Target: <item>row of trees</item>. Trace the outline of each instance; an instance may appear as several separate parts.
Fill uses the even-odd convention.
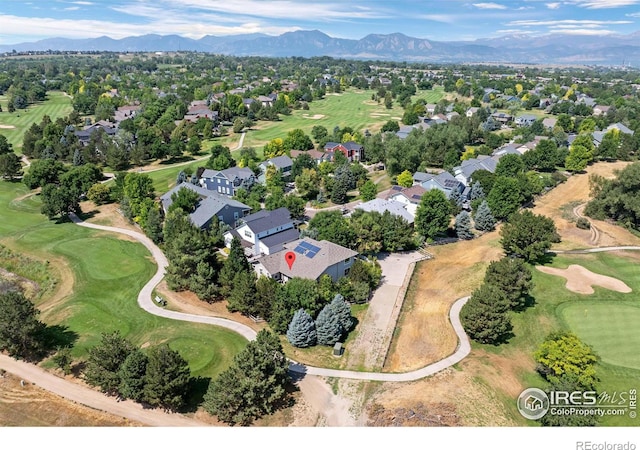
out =
[[[331,346],[345,338],[351,330],[354,324],[354,320],[351,314],[350,306],[345,301],[343,295],[337,294],[331,302],[323,307],[316,317],[315,321],[309,313],[302,308],[295,313],[287,329],[286,335],[288,340],[293,346],[303,348],[313,346],[317,344]]]
[[[116,395],[152,406],[174,411],[180,410],[184,406],[191,387],[191,378],[189,366],[179,353],[171,349],[165,344],[150,348],[144,351],[137,348],[117,331],[110,333],[103,333],[99,344],[89,349],[84,376],[86,381],[109,395]]]

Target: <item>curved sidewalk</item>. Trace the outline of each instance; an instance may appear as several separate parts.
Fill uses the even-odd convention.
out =
[[[248,326],[227,319],[168,311],[156,305],[152,299],[152,292],[155,287],[162,279],[168,263],[166,257],[157,245],[142,233],[126,229],[87,223],[82,221],[74,214],[70,214],[71,220],[77,225],[93,229],[124,234],[137,240],[149,250],[156,261],[158,266],[156,273],[143,287],[138,296],[138,303],[141,308],[153,315],[178,320],[216,325],[229,329],[238,333],[249,340],[255,339],[257,333]],[[292,361],[290,369],[293,373],[375,381],[393,381],[397,382],[412,381],[432,375],[457,363],[470,353],[470,343],[459,319],[460,310],[469,297],[465,297],[457,300],[452,306],[450,312],[450,320],[459,341],[456,351],[448,357],[422,368],[410,372],[398,373],[363,372],[323,368],[308,366]]]

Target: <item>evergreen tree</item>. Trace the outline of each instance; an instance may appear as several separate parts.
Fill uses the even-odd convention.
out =
[[[254,420],[266,414],[270,414],[280,407],[287,405],[288,394],[285,388],[290,380],[288,374],[288,362],[284,354],[279,338],[269,331],[261,330],[258,334],[255,341],[249,342],[245,349],[235,357],[233,365],[211,383],[204,397],[203,407],[208,412],[217,416],[219,420],[232,424],[250,425]]]
[[[296,347],[303,348],[316,345],[317,340],[317,336],[315,323],[310,315],[301,307],[294,315],[289,325],[286,335],[289,342]]]
[[[238,237],[234,237],[231,242],[229,255],[223,264],[223,266],[220,271],[218,280],[221,287],[221,294],[224,296],[229,296],[233,289],[233,281],[236,275],[241,272],[251,272],[251,267],[245,254],[240,240]]]
[[[333,299],[329,305],[333,312],[333,313],[338,319],[344,331],[344,333],[348,333],[353,328],[354,324],[354,319],[351,314],[351,309],[349,305],[341,294],[336,294]]]
[[[177,410],[184,405],[190,382],[190,370],[188,364],[177,351],[171,350],[168,345],[164,344],[157,347],[152,348],[148,355],[148,361],[144,381],[143,400],[153,406],[161,406],[168,410]]]
[[[317,340],[318,344],[331,346],[340,340],[344,333],[344,329],[339,318],[329,304],[324,307],[317,316],[316,321]]]
[[[127,357],[124,361],[119,370],[120,383],[118,389],[121,396],[136,401],[142,400],[145,381],[145,375],[149,358],[141,351],[135,348]]]
[[[498,344],[503,342],[509,337],[512,327],[510,319],[507,313],[509,306],[509,301],[500,289],[490,284],[485,284],[474,291],[469,300],[463,307],[460,315],[461,323],[471,339],[484,344]]]
[[[121,335],[119,331],[109,333],[103,333],[99,344],[89,349],[87,363],[85,373],[85,378],[88,383],[94,386],[99,386],[103,392],[110,394],[116,394],[120,385],[120,368],[129,355],[134,351],[133,345]]]
[[[239,312],[243,314],[250,314],[256,301],[256,276],[254,271],[240,271],[234,276],[230,291],[227,297],[228,302],[227,307],[230,312]]]
[[[471,222],[469,214],[467,211],[462,211],[456,216],[455,223],[455,228],[458,238],[466,240],[473,239],[474,235],[471,229]]]
[[[80,166],[84,165],[85,161],[84,162],[84,157],[80,149],[75,149],[73,156],[73,166]]]
[[[427,238],[433,238],[438,234],[447,230],[450,219],[450,204],[444,193],[440,190],[436,189],[432,189],[424,194],[418,207],[416,212],[415,223],[415,227],[416,231]]]
[[[478,209],[475,215],[474,221],[475,223],[475,228],[480,231],[493,231],[495,228],[496,221],[492,214],[490,209],[486,200],[483,200]]]
[[[0,350],[7,350],[10,356],[25,358],[29,360],[34,360],[38,358],[43,351],[42,334],[46,326],[36,318],[40,311],[34,307],[36,306],[20,292],[14,292],[10,291],[0,295]]]
[[[510,303],[510,307],[515,310],[521,310],[526,304],[526,300],[529,293],[532,288],[532,275],[530,269],[522,259],[507,257],[501,259],[490,263],[485,273],[484,282],[498,287],[506,296]]]
[[[156,244],[162,241],[162,220],[160,214],[159,208],[154,207],[149,210],[146,221],[144,230],[146,235]]]
[[[472,201],[478,199],[484,199],[486,196],[483,189],[481,184],[480,183],[476,181],[477,182],[473,183],[470,195],[470,198]]]

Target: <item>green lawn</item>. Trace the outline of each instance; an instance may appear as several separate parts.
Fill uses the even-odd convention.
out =
[[[632,289],[631,293],[625,294],[597,287],[592,295],[574,293],[565,288],[566,280],[562,277],[545,274],[532,267],[534,287],[531,294],[535,299],[535,305],[520,313],[513,314],[512,319],[514,337],[506,344],[499,346],[472,344],[474,348],[478,348],[507,357],[519,358],[528,354],[532,361],[534,352],[549,333],[561,330],[570,330],[593,347],[600,359],[596,369],[600,381],[598,391],[618,392],[635,388],[640,377],[640,360],[638,349],[640,345],[640,330],[637,325],[640,318],[640,302],[636,294],[640,291],[640,276],[636,261],[622,256],[603,253],[587,255],[557,255],[549,265],[553,267],[566,268],[572,264],[579,264],[594,272],[623,280]],[[519,374],[523,386],[544,388],[546,382],[535,372],[525,371]],[[515,399],[505,397],[503,401],[505,409],[516,422],[528,426],[536,424],[522,418],[515,408]],[[609,426],[627,426],[636,425],[635,421],[626,416],[610,417],[601,420],[601,424]]]
[[[51,91],[47,93],[48,100],[30,106],[25,110],[19,110],[12,113],[8,112],[7,102],[8,100],[6,96],[0,95],[0,103],[3,112],[0,112],[0,134],[6,136],[16,152],[21,153],[22,142],[24,134],[33,123],[40,123],[44,115],[48,115],[53,122],[60,117],[65,117],[69,115],[73,109],[71,105],[71,98],[67,97],[64,93],[56,91]],[[1,126],[15,127],[13,128],[5,128]]]
[[[589,300],[578,303],[563,304],[559,309],[559,315],[571,330],[575,332],[583,341],[592,346],[603,362],[614,365],[640,370],[640,332],[637,327],[640,322],[640,306],[638,302],[627,304],[620,302],[612,304]]]
[[[182,354],[189,363],[194,376],[213,377],[229,366],[232,359],[246,344],[244,338],[230,331],[217,327],[158,318],[140,309],[137,304],[137,293],[157,269],[149,253],[141,244],[118,239],[114,234],[94,231],[68,223],[58,224],[48,221],[39,212],[39,198],[16,202],[11,200],[26,191],[20,184],[1,182],[0,187],[0,241],[14,250],[42,259],[55,261],[61,258],[67,261],[74,275],[73,292],[60,302],[51,305],[48,298],[38,299],[38,306],[47,306],[41,318],[50,325],[63,325],[78,336],[73,352],[75,358],[86,358],[88,348],[99,342],[101,332],[119,330],[136,345],[143,346],[165,343]]]
[[[312,128],[316,125],[324,126],[331,134],[335,126],[343,128],[348,126],[357,131],[363,132],[367,129],[372,133],[378,132],[384,123],[391,119],[400,122],[404,112],[401,106],[394,102],[392,109],[385,109],[384,102],[378,103],[370,99],[374,91],[349,90],[339,94],[327,94],[324,99],[309,103],[309,110],[294,110],[290,116],[281,116],[282,120],[277,122],[258,122],[254,130],[247,131],[243,146],[256,148],[260,156],[263,146],[272,139],[280,137],[285,138],[288,131],[299,128],[309,135]],[[445,95],[442,87],[435,90],[420,91],[413,97],[412,101],[422,98],[429,103],[436,103]],[[233,134],[219,139],[220,143],[234,150],[239,142],[240,134]]]

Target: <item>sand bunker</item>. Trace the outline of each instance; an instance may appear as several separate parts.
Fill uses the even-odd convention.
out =
[[[15,126],[11,125],[6,125],[0,124],[0,129],[15,129]]]
[[[312,116],[311,116],[307,114],[303,114],[303,117],[309,119],[317,120],[321,119],[325,117],[325,115],[320,114],[316,114]]]
[[[594,294],[593,286],[597,286],[623,293],[628,293],[633,290],[624,283],[618,279],[611,277],[594,273],[582,266],[573,264],[566,269],[552,268],[551,267],[535,266],[541,272],[562,277],[567,279],[566,288],[574,292],[584,294]]]

